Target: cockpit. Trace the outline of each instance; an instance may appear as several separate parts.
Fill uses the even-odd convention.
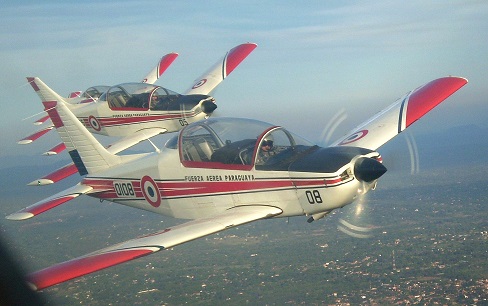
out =
[[[177,93],[162,87],[145,83],[127,83],[110,87],[100,98],[101,101],[107,101],[111,110],[181,110],[178,101],[181,95]]]
[[[87,89],[83,92],[81,96],[86,99],[91,99],[96,100],[111,87],[109,86],[94,86]]]
[[[249,170],[253,168],[264,170],[288,170],[289,165],[304,153],[316,147],[311,143],[291,133],[283,128],[259,121],[249,119],[227,118],[213,118],[194,123],[184,128],[179,134],[166,143],[166,148],[179,150],[180,157],[182,164],[186,167]]]
[[[144,83],[126,83],[110,87],[100,98],[100,101],[106,101],[111,109],[117,111],[181,111],[190,111],[202,101],[208,101],[202,111],[210,113],[216,108],[213,97],[205,95],[182,95],[168,89],[155,85]]]

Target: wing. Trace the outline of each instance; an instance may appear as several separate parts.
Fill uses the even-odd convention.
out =
[[[355,146],[375,150],[397,135],[431,110],[463,86],[468,82],[465,78],[457,77],[444,77],[432,81],[410,92],[385,109],[354,129],[344,137],[335,142],[332,146]]]
[[[6,218],[10,220],[14,220],[18,221],[27,219],[31,218],[48,210],[58,206],[79,196],[86,193],[90,192],[93,188],[89,186],[78,184],[74,186],[58,193],[46,199],[40,201],[15,213],[8,215]]]
[[[140,130],[110,145],[106,148],[109,153],[116,154],[141,142],[157,135],[167,132],[167,130],[163,128],[150,128],[146,129]],[[78,170],[74,164],[75,163],[70,163],[46,175],[27,184],[27,185],[32,186],[41,186],[55,183],[64,179],[78,172]],[[46,151],[45,155],[49,155],[54,154]],[[59,145],[65,148],[64,143]]]
[[[246,43],[235,47],[228,52],[225,56],[200,77],[197,80],[184,94],[188,95],[191,94],[201,94],[208,95],[249,55],[257,46],[257,44],[251,43]]]
[[[154,84],[170,65],[171,65],[178,55],[178,53],[169,53],[162,57],[156,66],[145,76],[141,82],[144,83]]]
[[[282,213],[281,209],[269,206],[241,206],[233,208],[213,217],[195,220],[155,233],[124,242],[89,254],[85,256],[79,257],[30,274],[27,278],[36,290],[40,290],[53,285],[103,269],[166,249],[199,238],[222,231],[226,229],[261,219],[273,217]]]

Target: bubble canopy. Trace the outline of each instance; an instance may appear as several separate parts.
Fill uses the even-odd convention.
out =
[[[179,134],[168,141],[164,147],[171,149],[179,149],[181,162],[188,167],[205,167],[214,168],[249,169],[256,165],[272,170],[280,168],[296,159],[301,153],[315,146],[310,142],[292,133],[281,127],[260,121],[248,119],[234,118],[212,118],[191,124],[183,129]],[[265,144],[269,146],[268,158],[264,160],[260,149]]]

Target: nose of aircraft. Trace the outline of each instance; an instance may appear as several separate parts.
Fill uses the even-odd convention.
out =
[[[360,157],[355,163],[354,168],[354,172],[357,179],[363,181],[367,182],[371,182],[377,179],[383,175],[387,170],[385,166],[374,158]]]
[[[217,107],[213,98],[209,99],[208,99],[202,102],[201,107],[203,112],[207,114],[211,114]]]

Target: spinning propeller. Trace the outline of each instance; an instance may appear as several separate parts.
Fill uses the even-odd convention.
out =
[[[369,190],[374,190],[376,187],[376,180],[386,172],[387,168],[380,162],[371,158],[359,158],[356,162],[354,168],[355,176],[363,183],[358,197],[355,202],[342,208],[339,212],[341,215],[338,221],[337,229],[351,237],[363,239],[367,238],[371,238],[375,235],[375,231],[379,226],[374,224],[373,218],[374,216],[374,208],[370,206],[370,201],[367,194]],[[340,109],[331,119],[323,131],[321,135],[323,142],[326,146],[330,144],[333,135],[342,122],[346,120],[348,116],[345,109]],[[419,172],[419,157],[417,145],[415,139],[412,134],[408,132],[404,133],[410,162],[410,172],[412,175]],[[387,154],[385,159],[388,161],[388,169],[393,170],[399,168],[400,161],[396,161],[398,158],[398,154]]]

